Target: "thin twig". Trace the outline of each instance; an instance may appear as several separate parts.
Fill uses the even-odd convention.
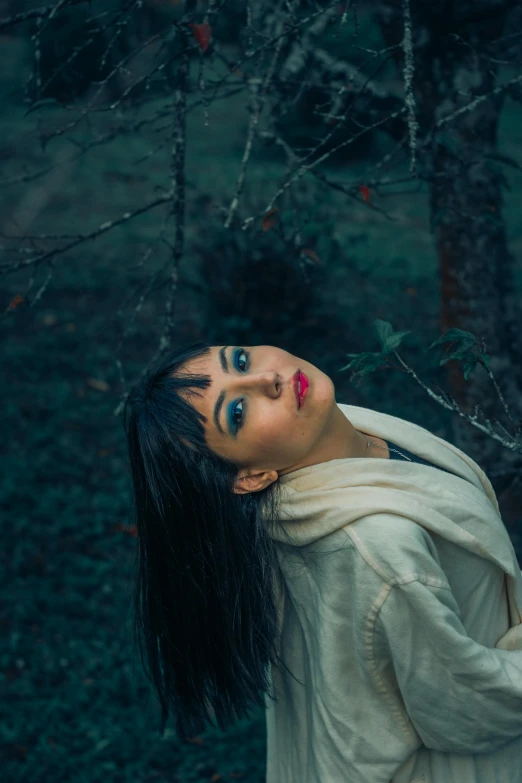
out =
[[[236,192],[231,202],[225,224],[225,228],[229,228],[236,210],[239,203],[239,199],[243,189],[246,172],[256,130],[260,115],[266,99],[268,88],[275,72],[276,64],[280,54],[284,39],[280,36],[276,44],[275,50],[265,77],[263,81],[259,78],[254,77],[249,80],[249,85],[251,89],[252,98],[252,102],[249,125],[241,166],[240,173],[236,185]]]
[[[67,251],[85,242],[95,239],[105,233],[118,226],[123,224],[161,204],[165,203],[171,200],[173,195],[170,191],[165,194],[142,206],[137,208],[131,212],[127,212],[115,219],[102,224],[96,229],[88,234],[83,235],[79,235],[72,241],[67,244],[36,256],[21,260],[13,264],[8,264],[10,271],[16,271],[21,268],[43,263],[59,255],[63,255]]]
[[[322,163],[338,150],[350,145],[366,133],[380,126],[401,115],[406,111],[404,107],[393,113],[365,128],[360,132],[329,150],[315,160],[306,165],[301,165],[295,170],[290,178],[286,180],[271,199],[266,207],[255,216],[251,216],[245,220],[241,226],[242,230],[246,230],[251,223],[265,214],[272,209],[275,203],[286,190],[305,175],[306,173]]]
[[[474,416],[463,412],[458,404],[451,395],[447,395],[450,399],[450,403],[440,395],[436,393],[419,378],[413,369],[404,362],[396,351],[393,352],[407,373],[411,375],[418,384],[424,389],[427,394],[439,404],[445,408],[452,411],[478,429],[500,443],[511,451],[522,453],[522,440],[519,432],[513,437],[512,435],[508,440],[495,432],[489,419],[485,419],[485,424],[481,424],[478,420],[479,410],[479,406],[476,406]]]
[[[171,168],[171,187],[172,197],[170,215],[174,216],[176,225],[174,246],[172,256],[169,291],[167,295],[165,319],[163,331],[160,337],[156,358],[170,345],[174,338],[174,303],[178,288],[179,265],[183,255],[185,231],[185,180],[187,87],[189,70],[189,51],[185,51],[179,67],[173,105],[173,122]]]
[[[408,111],[409,144],[411,157],[410,162],[410,171],[414,176],[416,173],[416,159],[417,137],[419,128],[415,110],[415,101],[413,89],[414,67],[414,63],[411,16],[409,0],[403,0],[404,34],[402,44],[404,55],[404,67],[403,71],[405,94],[405,101]]]

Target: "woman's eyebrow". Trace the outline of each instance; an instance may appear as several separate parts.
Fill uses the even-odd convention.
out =
[[[215,425],[222,435],[226,434],[220,424],[219,417],[225,396],[225,392],[223,389],[220,393],[217,399],[213,416]],[[222,369],[225,373],[229,373],[229,369],[225,352],[229,346],[223,346],[219,351],[219,356]]]
[[[227,360],[226,355],[225,353],[229,346],[223,346],[220,350],[219,352],[219,356],[221,365],[224,372],[227,373],[229,372]]]

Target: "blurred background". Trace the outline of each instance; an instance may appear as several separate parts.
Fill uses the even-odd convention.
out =
[[[436,5],[428,2],[321,2],[125,0],[39,2],[0,0],[0,235],[3,465],[0,476],[2,547],[0,762],[2,780],[40,782],[265,781],[265,724],[262,710],[224,734],[215,729],[180,742],[169,729],[159,737],[159,708],[138,665],[130,634],[132,574],[135,538],[120,404],[127,390],[158,351],[202,338],[212,344],[277,345],[316,365],[334,380],[337,401],[369,407],[414,421],[465,450],[485,469],[497,492],[503,518],[522,563],[522,494],[520,489],[522,225],[521,5],[491,0]],[[480,404],[488,418],[500,420],[497,440],[442,403],[449,395],[469,418]],[[404,335],[396,352],[385,351],[374,324],[379,318]],[[368,373],[342,368],[364,353]],[[454,340],[429,347],[452,328]],[[485,351],[495,382],[478,359]]]

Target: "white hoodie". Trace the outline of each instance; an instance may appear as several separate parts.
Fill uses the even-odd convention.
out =
[[[295,546],[275,532],[285,591],[280,596],[281,656],[298,682],[283,669],[270,667],[277,704],[267,698],[267,783],[522,783],[522,576],[511,541],[503,523],[491,483],[476,462],[447,441],[406,420],[358,406],[338,404],[355,428],[393,443],[450,471],[453,475],[427,465],[380,458],[339,459],[303,468],[281,477],[283,501],[281,519]],[[307,559],[307,568],[295,557],[296,547]]]

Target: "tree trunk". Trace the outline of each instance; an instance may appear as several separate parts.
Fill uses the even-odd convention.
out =
[[[417,117],[420,124],[420,163],[430,182],[431,223],[439,259],[441,294],[440,317],[441,332],[455,327],[471,332],[485,341],[493,372],[515,420],[522,416],[521,315],[516,312],[512,257],[508,250],[502,210],[502,173],[497,156],[497,135],[502,96],[492,96],[437,128],[427,144],[421,146],[430,128],[479,96],[490,92],[496,87],[497,65],[484,55],[489,44],[502,35],[506,25],[506,11],[495,2],[476,0],[472,5],[465,3],[444,4],[412,3],[415,66],[414,87]],[[476,460],[489,476],[497,492],[501,494],[522,466],[522,459],[456,415],[453,436],[456,445]],[[446,366],[449,391],[465,412],[473,414],[478,404],[488,419],[497,419],[512,433],[514,429],[485,370],[479,365],[465,382],[459,361],[450,361]],[[403,39],[402,3],[390,2],[380,6],[380,19],[388,43]],[[504,517],[508,524],[519,518],[522,499],[505,496]]]

